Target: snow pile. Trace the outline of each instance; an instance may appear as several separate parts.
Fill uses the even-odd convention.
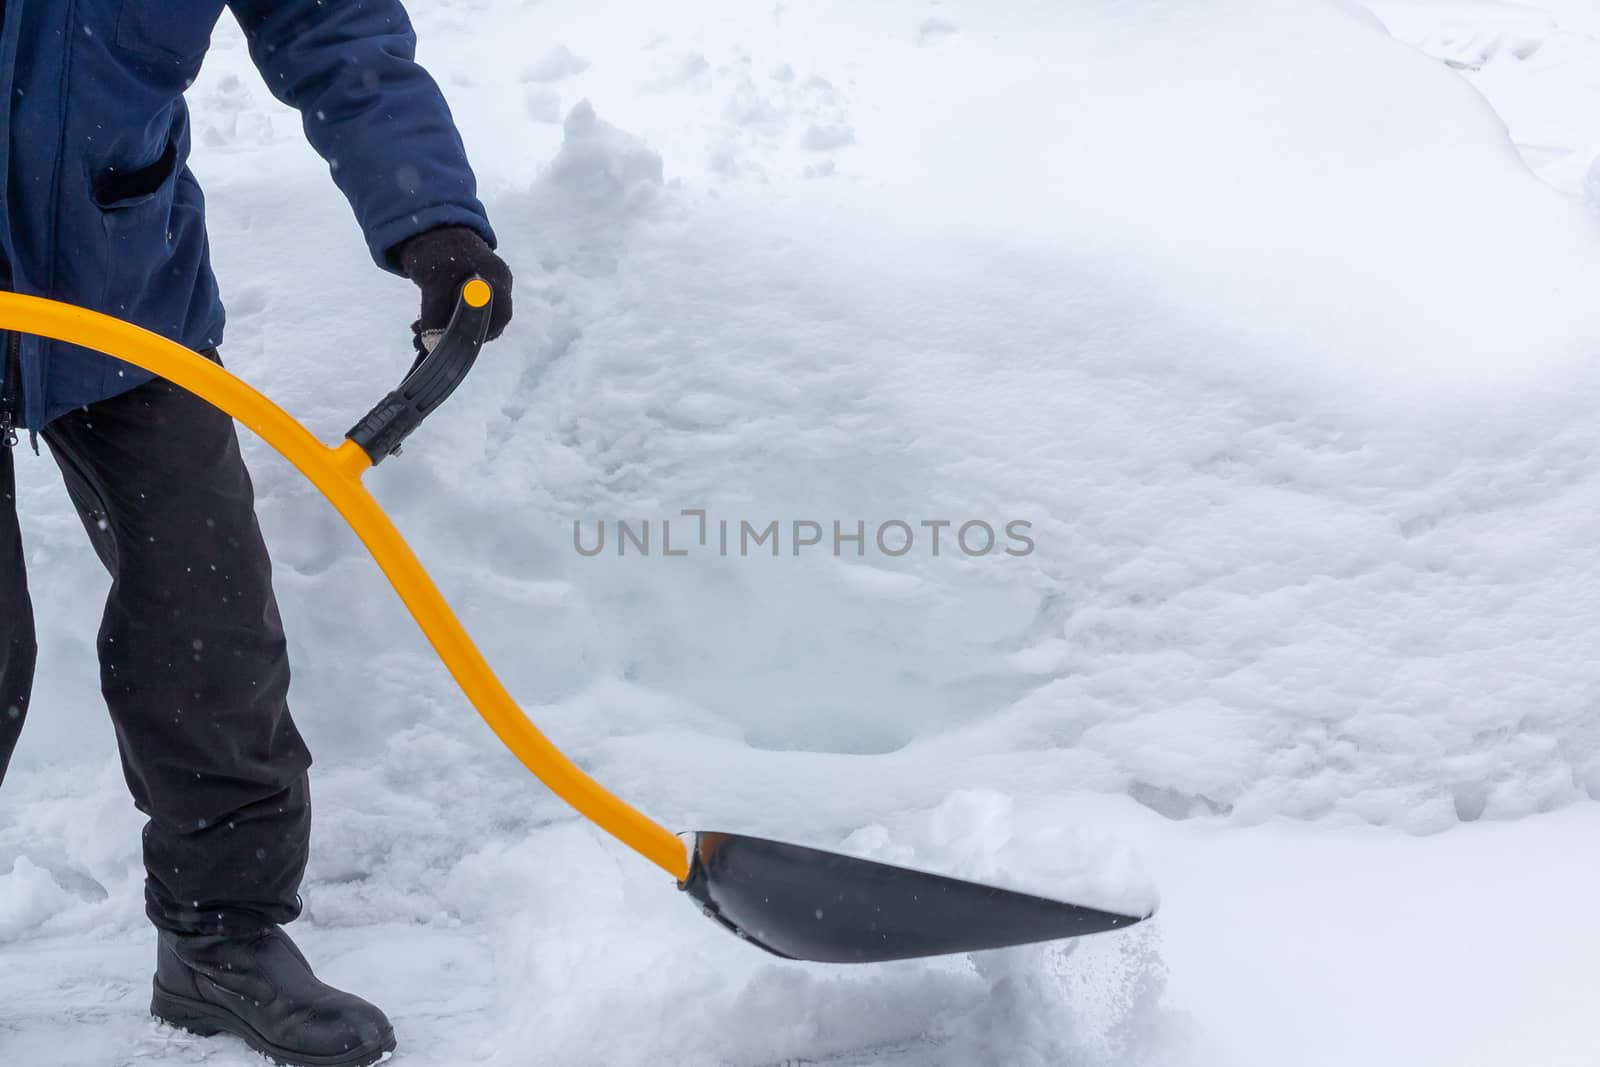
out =
[[[1600,86],[1591,75],[1599,52],[1595,36],[1600,33],[1600,10],[1587,0],[1541,0],[1537,5],[1453,0],[1380,0],[1370,5],[1396,37],[1462,72],[1489,99],[1506,122],[1525,160],[1541,177],[1565,192],[1586,195],[1591,205],[1600,205],[1594,165],[1600,154],[1600,136],[1594,118],[1600,106]]]
[[[1444,926],[1410,941],[1383,901],[1404,885],[1412,920],[1449,884],[1460,914],[1545,897],[1543,869],[1585,833],[1586,817],[1462,828],[1429,843],[1400,834],[1535,814],[1600,792],[1600,730],[1592,714],[1600,516],[1592,352],[1600,340],[1600,248],[1591,211],[1533,176],[1498,116],[1460,75],[1346,4],[1278,0],[1011,7],[959,0],[763,7],[711,0],[661,7],[434,3],[415,11],[427,61],[452,97],[517,281],[518,320],[451,403],[372,484],[533,719],[601,780],[670,826],[752,832],[1138,911],[1162,888],[1163,916],[1125,935],[991,956],[843,970],[770,961],[713,929],[660,877],[547,796],[480,726],[352,538],[307,485],[249,442],[297,671],[293,701],[315,753],[318,820],[303,939],[328,972],[391,1008],[413,1064],[1120,1063],[1340,1063],[1393,1047],[1423,1056],[1453,1003],[1484,1005]],[[141,1020],[148,945],[138,908],[136,838],[91,682],[95,604],[104,585],[49,464],[22,462],[22,500],[42,636],[40,693],[0,815],[0,941],[86,1010],[70,1062],[48,1035],[60,1003],[0,982],[20,1063],[82,1062],[82,1047],[182,1064],[209,1048]],[[231,309],[227,362],[330,439],[403,372],[414,293],[374,272],[322,167],[249,69],[238,32],[227,24],[193,97],[217,260]],[[1530,995],[1451,1060],[1486,1063],[1539,1022],[1540,1062],[1576,1062],[1577,1030],[1553,1025]],[[1600,944],[1552,892],[1518,935],[1545,947],[1547,927]],[[1428,51],[1490,72],[1524,50],[1520,28],[1495,44]],[[1339,1014],[1340,991],[1365,982],[1416,1018]],[[1306,961],[1329,988],[1298,999],[1282,980]],[[1510,973],[1528,962],[1499,942],[1477,948]],[[624,522],[651,547],[618,553]],[[1501,872],[1497,851],[1515,846],[1527,865]],[[1276,825],[1281,817],[1384,829]]]
[[[10,940],[32,931],[57,910],[56,902],[63,894],[63,889],[48,872],[32,863],[26,856],[18,856],[14,861],[10,873],[0,877],[0,925],[0,937]]]
[[[1580,648],[1596,638],[1589,600],[1593,384],[1582,358],[1598,331],[1593,223],[1578,206],[1531,181],[1497,118],[1461,79],[1339,8],[1268,4],[1174,15],[1165,9],[999,16],[931,51],[909,39],[812,74],[790,54],[751,54],[695,78],[708,110],[724,99],[706,144],[744,143],[738,175],[680,146],[654,213],[585,211],[580,254],[547,186],[505,199],[552,270],[535,367],[499,395],[508,418],[446,478],[501,509],[479,515],[487,557],[574,589],[541,670],[605,659],[636,683],[686,698],[762,749],[902,754],[877,764],[880,790],[893,792],[897,762],[953,782],[975,759],[1046,748],[1060,781],[1132,794],[1165,812],[1315,816],[1338,810],[1419,830],[1563,803],[1587,794],[1597,747]],[[574,553],[569,528],[623,520],[692,525],[699,510],[737,528],[815,521],[828,535],[821,550],[621,558]],[[1028,522],[1037,550],[1023,557],[933,552],[923,523]],[[828,181],[808,180],[807,130],[822,121],[854,130]],[[791,49],[834,20],[891,21],[829,6],[782,29]],[[765,766],[709,746],[692,780],[728,779],[730,762],[769,783]],[[898,521],[925,535],[910,554],[890,557],[871,535]],[[597,65],[580,86],[601,114],[614,114]],[[620,102],[648,119],[656,98],[631,86]],[[625,256],[609,268],[617,225],[630,227]],[[652,146],[687,136],[642,125]],[[1086,58],[1062,65],[1051,40]],[[835,541],[864,523],[865,545]]]

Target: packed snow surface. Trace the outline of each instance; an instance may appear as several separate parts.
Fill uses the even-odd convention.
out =
[[[1326,0],[1124,0],[1054,5],[925,0],[789,4],[458,0],[415,5],[423,57],[453,102],[516,281],[518,320],[405,454],[368,477],[529,715],[600,780],[669,826],[752,832],[1110,906],[1163,909],[1130,933],[978,956],[847,969],[779,962],[717,931],[653,869],[556,801],[492,739],[332,509],[258,440],[247,441],[293,649],[296,715],[316,754],[317,830],[299,938],[325,973],[386,1006],[402,1035],[396,1064],[979,1065],[1586,1064],[1594,1046],[1600,675],[1600,220],[1600,18],[1585,2],[1356,4]],[[146,1018],[152,942],[140,910],[138,832],[94,685],[93,636],[105,583],[51,464],[19,453],[20,495],[42,642],[37,698],[0,811],[0,1062],[31,1067],[258,1062],[239,1044],[168,1031]],[[323,165],[250,67],[238,28],[225,16],[193,99],[196,157],[231,319],[224,358],[327,440],[336,438],[405,370],[415,290],[374,270]]]

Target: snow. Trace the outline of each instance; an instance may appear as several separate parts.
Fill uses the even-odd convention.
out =
[[[383,1004],[401,1031],[400,1064],[570,1064],[1581,1064],[1596,1035],[1582,998],[1600,937],[1589,903],[1600,781],[1597,444],[1600,244],[1589,165],[1600,149],[1600,18],[1585,2],[1334,4],[1315,0],[997,6],[974,0],[661,5],[462,0],[415,6],[423,53],[459,119],[517,283],[517,320],[447,407],[370,481],[533,720],[603,782],[669,826],[753,832],[1109,905],[1162,904],[1157,919],[1123,934],[965,958],[839,969],[770,960],[710,926],[663,877],[557,803],[488,735],[331,508],[256,440],[247,441],[296,666],[295,713],[316,754],[317,831],[299,938],[324,973]],[[173,1033],[145,1017],[151,938],[140,912],[137,830],[95,690],[92,636],[105,583],[50,463],[20,456],[20,494],[42,641],[38,695],[0,811],[0,1063],[258,1063],[237,1044]],[[196,158],[230,317],[227,363],[331,441],[407,367],[415,290],[376,272],[295,115],[271,101],[227,18],[194,90]],[[720,553],[716,530],[777,521],[782,550]],[[616,523],[653,527],[653,553],[616,555]],[[955,537],[971,521],[999,531],[997,551],[969,555]],[[894,556],[873,535],[891,522],[914,531],[912,551]],[[593,559],[573,547],[604,521],[614,539]],[[1032,552],[1005,554],[1010,522],[1027,522]],[[819,544],[796,548],[795,523],[816,523]]]

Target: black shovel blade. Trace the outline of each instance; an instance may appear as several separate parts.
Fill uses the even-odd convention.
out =
[[[792,959],[838,963],[874,962],[969,952],[1079,936],[1126,927],[1149,917],[1110,912],[943,876],[769,840],[718,832],[699,832],[696,839],[690,874],[682,886],[713,920],[776,956]]]

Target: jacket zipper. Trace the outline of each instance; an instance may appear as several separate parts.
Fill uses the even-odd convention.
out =
[[[12,332],[5,335],[3,371],[0,375],[0,445],[9,448],[17,444],[18,407],[21,397],[20,335]]]

